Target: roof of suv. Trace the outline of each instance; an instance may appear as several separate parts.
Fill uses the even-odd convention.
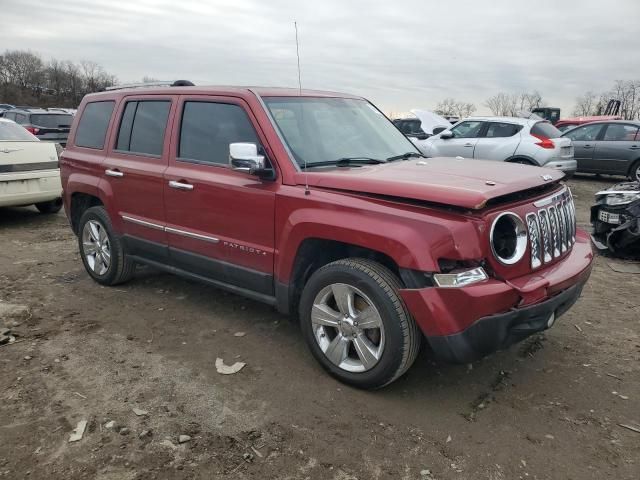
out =
[[[186,94],[195,95],[223,95],[238,96],[257,95],[261,97],[306,97],[351,98],[358,99],[363,98],[358,96],[349,94],[328,91],[273,87],[235,86],[168,86],[156,87],[158,86],[147,87],[141,86],[141,87],[114,89],[103,92],[91,94],[91,96],[110,96],[123,94],[128,95],[160,94],[161,95],[177,94],[182,95]]]
[[[466,121],[469,120],[484,121],[503,122],[507,123],[511,123],[521,125],[532,125],[535,123],[547,120],[541,119],[531,119],[519,117],[512,117],[490,116],[474,116],[470,117],[467,117],[462,120]]]

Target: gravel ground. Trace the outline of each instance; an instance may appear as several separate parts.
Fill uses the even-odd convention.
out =
[[[547,332],[467,367],[437,364],[424,351],[408,374],[383,391],[363,392],[345,386],[326,376],[307,351],[296,326],[267,306],[148,269],[140,269],[133,282],[114,288],[99,287],[84,273],[75,241],[63,213],[46,217],[31,208],[0,209],[0,325],[10,326],[17,342],[0,347],[0,478],[95,479],[428,479],[638,479],[640,475],[640,434],[618,424],[640,427],[640,275],[613,272],[608,258],[597,256],[592,276],[578,303]],[[588,210],[594,192],[615,182],[586,177],[569,182],[576,196],[580,225],[588,226]],[[236,375],[220,376],[213,365],[219,356],[229,365],[239,360],[248,364]],[[82,440],[70,443],[69,437],[80,421],[88,422]],[[7,313],[7,302],[28,308]]]

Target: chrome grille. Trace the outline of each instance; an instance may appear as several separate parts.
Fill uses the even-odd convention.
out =
[[[531,265],[534,269],[559,257],[570,251],[575,241],[576,228],[575,207],[570,190],[566,188],[558,193],[534,203],[538,210],[527,214],[526,218],[529,235],[529,243],[531,254]]]

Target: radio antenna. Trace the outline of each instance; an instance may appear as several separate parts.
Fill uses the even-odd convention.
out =
[[[296,43],[297,66],[298,72],[299,93],[301,97],[301,79],[300,60],[299,49],[298,32],[297,23],[295,20],[294,22],[295,33]]]
[[[298,32],[297,21],[294,21],[296,44],[297,65],[298,73],[299,96],[302,96],[301,77],[300,60],[299,49]],[[307,165],[306,156],[303,160],[304,164],[305,189],[305,195],[309,195],[310,193],[308,181]],[[303,115],[303,108],[300,109],[300,114]],[[303,120],[301,117],[301,121]]]

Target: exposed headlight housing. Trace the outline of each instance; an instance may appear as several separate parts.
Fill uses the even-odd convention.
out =
[[[605,204],[610,206],[623,205],[628,204],[636,200],[640,199],[640,192],[619,192],[621,193],[609,194],[605,197],[604,202]]]
[[[495,219],[492,225],[490,233],[490,242],[492,251],[495,258],[504,265],[511,265],[515,264],[521,260],[526,252],[527,244],[527,230],[524,222],[517,214],[510,212],[504,212]]]
[[[488,275],[482,267],[479,267],[455,273],[437,273],[433,275],[434,281],[438,287],[449,288],[455,288],[467,286],[487,279]]]

